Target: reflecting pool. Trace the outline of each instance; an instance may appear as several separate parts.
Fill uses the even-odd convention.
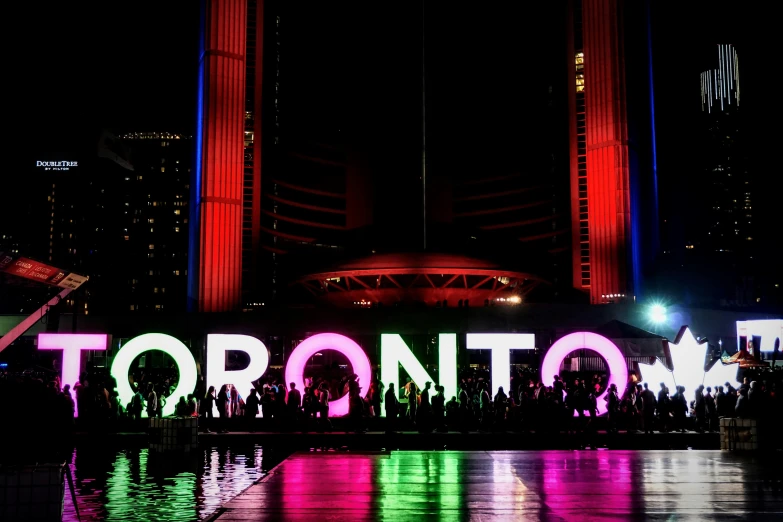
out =
[[[223,504],[259,480],[288,454],[266,450],[259,446],[238,447],[217,447],[199,450],[187,456],[163,455],[144,449],[109,450],[101,448],[79,447],[73,451],[71,465],[78,510],[82,521],[109,521],[114,520],[193,521],[208,517]],[[63,521],[76,521],[78,517],[66,482]]]

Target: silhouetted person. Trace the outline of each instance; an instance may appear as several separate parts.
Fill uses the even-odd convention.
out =
[[[394,387],[394,383],[390,383],[384,397],[384,402],[386,417],[386,433],[390,434],[395,431],[397,416],[399,410],[399,406],[396,391]]]
[[[674,418],[674,424],[675,430],[682,432],[686,432],[685,425],[686,413],[688,408],[687,401],[685,397],[685,386],[677,386],[677,391],[671,398],[672,411]]]
[[[302,401],[300,392],[296,389],[296,385],[293,381],[290,384],[290,390],[288,393],[286,407],[287,405],[289,419],[294,423],[296,423],[298,419]]]
[[[764,392],[757,381],[752,381],[750,384],[748,394],[748,413],[751,418],[758,418],[765,413],[765,408],[764,406],[765,400]]]
[[[715,400],[718,417],[734,417],[734,410],[732,400],[737,400],[730,397],[728,394],[724,393],[723,386],[718,386],[715,396]]]
[[[435,387],[436,393],[431,400],[432,410],[433,426],[438,431],[445,431],[445,399],[443,386],[437,385]]]
[[[653,433],[653,427],[655,415],[656,403],[656,398],[654,392],[648,388],[646,381],[643,385],[644,389],[641,395],[641,399],[643,407],[644,429],[645,433]]]
[[[711,432],[716,431],[719,425],[718,422],[717,409],[715,399],[712,393],[711,387],[707,387],[706,392],[704,396],[706,413],[707,429]]]
[[[612,383],[609,387],[606,398],[605,399],[607,403],[608,423],[608,432],[613,433],[617,433],[617,421],[620,409],[620,399],[617,392],[616,384]]]
[[[420,395],[420,402],[417,413],[417,424],[420,432],[428,432],[432,430],[431,421],[431,416],[432,414],[430,400],[430,391],[432,383],[427,381]]]
[[[747,389],[741,387],[738,391],[738,397],[736,403],[735,409],[735,413],[736,417],[741,418],[749,418],[749,410],[747,394]]]
[[[407,415],[412,424],[416,422],[418,403],[418,390],[416,384],[412,381],[410,381],[407,386],[407,392],[408,406]]]
[[[498,388],[498,391],[494,398],[495,418],[495,422],[498,429],[502,430],[504,427],[506,410],[508,397],[505,393],[502,386]]]
[[[664,383],[660,383],[660,389],[657,398],[657,409],[661,432],[667,432],[670,424],[670,398],[668,394],[668,390]]]
[[[153,418],[155,417],[158,409],[158,398],[152,383],[149,383],[147,386],[146,408],[148,417]],[[80,412],[81,415],[81,409]]]
[[[188,405],[185,397],[181,395],[175,407],[175,415],[178,417],[183,417],[187,416]]]
[[[228,411],[230,400],[228,387],[225,383],[221,387],[217,397],[216,404],[220,420],[221,427],[220,432],[225,434],[228,430],[226,428],[228,415]]]
[[[706,402],[704,396],[704,385],[699,385],[695,391],[694,404],[695,425],[696,431],[700,433],[703,432],[705,423],[707,410],[706,409]]]
[[[204,397],[204,398],[200,403],[200,414],[207,432],[211,432],[211,427],[213,424],[213,407],[216,401],[215,392],[215,387],[210,385]]]
[[[255,420],[259,410],[259,399],[255,388],[251,390],[244,407],[244,416],[247,428],[250,433],[254,432]]]

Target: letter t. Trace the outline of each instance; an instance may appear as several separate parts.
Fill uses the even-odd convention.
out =
[[[38,335],[38,350],[63,350],[63,361],[61,371],[61,381],[62,385],[69,384],[73,387],[76,382],[78,382],[81,365],[81,350],[106,350],[107,340],[107,334],[53,334],[43,333]]]
[[[468,333],[467,338],[467,349],[488,349],[492,351],[491,362],[491,387],[488,391],[491,398],[498,391],[498,387],[502,386],[506,394],[510,393],[510,349],[523,349],[530,350],[535,348],[535,334],[472,334]]]

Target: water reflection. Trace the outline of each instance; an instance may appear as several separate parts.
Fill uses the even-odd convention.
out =
[[[117,451],[83,447],[75,449],[72,455],[72,470],[78,508],[82,521],[117,520],[193,521],[207,517],[222,505],[261,478],[286,455],[263,450],[259,445],[245,448],[211,448],[198,451],[188,456],[159,455],[146,449],[124,450]],[[63,521],[78,520],[67,486]]]

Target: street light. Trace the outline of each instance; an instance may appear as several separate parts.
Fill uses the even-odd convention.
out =
[[[658,324],[665,322],[667,318],[667,311],[666,307],[660,304],[654,304],[650,306],[649,315],[650,319],[653,323]]]

